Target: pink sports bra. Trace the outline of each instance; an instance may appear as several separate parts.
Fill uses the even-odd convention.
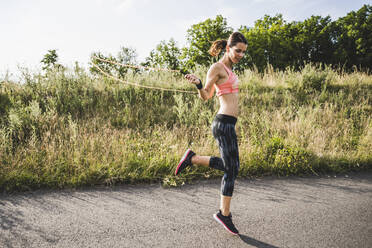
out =
[[[228,74],[228,78],[224,83],[220,84],[219,85],[215,84],[216,91],[216,95],[219,96],[232,93],[236,93],[239,91],[238,86],[239,82],[238,78],[224,63],[220,62],[217,62],[223,65]]]

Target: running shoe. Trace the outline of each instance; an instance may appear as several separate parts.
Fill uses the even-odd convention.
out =
[[[175,174],[176,175],[177,175],[187,167],[192,165],[191,160],[191,158],[196,154],[190,149],[188,149],[185,153],[181,160],[180,161],[176,169]]]
[[[221,212],[221,210],[220,209],[218,213],[213,215],[215,220],[224,226],[224,228],[232,234],[234,235],[238,235],[239,233],[239,232],[236,228],[232,222],[232,216],[230,212],[229,216],[223,216]]]

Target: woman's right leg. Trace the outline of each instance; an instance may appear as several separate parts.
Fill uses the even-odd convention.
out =
[[[194,155],[191,160],[192,164],[202,166],[209,167],[223,171],[225,171],[223,164],[223,160],[221,158],[217,157],[213,157],[211,162],[211,157],[209,156],[204,156]],[[221,195],[220,208],[222,215],[227,216],[231,213],[230,212],[231,196],[226,196],[222,194]]]
[[[194,165],[198,165],[208,167],[210,162],[210,158],[212,157],[208,156],[204,156],[194,155],[191,159],[192,164]]]
[[[220,210],[221,210],[222,215],[227,216],[230,214],[230,209],[231,201],[232,197],[230,196],[225,196],[221,194]]]
[[[231,189],[231,184],[233,188],[233,181],[235,180],[225,180],[228,178],[228,174],[232,174],[231,173],[227,173],[225,169],[223,160],[221,158],[217,157],[212,157],[212,159],[209,166],[212,168],[220,170],[225,172],[223,179],[222,177],[221,188],[221,195],[220,208],[222,215],[227,216],[230,214],[230,206],[232,197],[232,193],[231,195],[225,195],[227,187],[227,186]],[[232,189],[228,190],[232,192]]]

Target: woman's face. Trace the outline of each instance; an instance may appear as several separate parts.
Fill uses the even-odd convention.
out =
[[[244,43],[240,42],[238,43],[232,47],[227,46],[228,54],[229,57],[233,63],[237,63],[244,57],[247,47],[248,46]]]

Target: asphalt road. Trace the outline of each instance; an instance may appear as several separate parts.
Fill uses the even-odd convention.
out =
[[[159,247],[305,247],[347,247],[368,248],[372,247],[372,172],[345,175],[314,177],[267,178],[246,180],[237,180],[232,205],[233,220],[240,232],[241,236],[232,236],[212,218],[219,206],[219,180],[204,181],[178,188],[163,188],[159,185],[148,185],[104,187],[74,190],[52,191],[40,191],[0,196],[0,247]]]

